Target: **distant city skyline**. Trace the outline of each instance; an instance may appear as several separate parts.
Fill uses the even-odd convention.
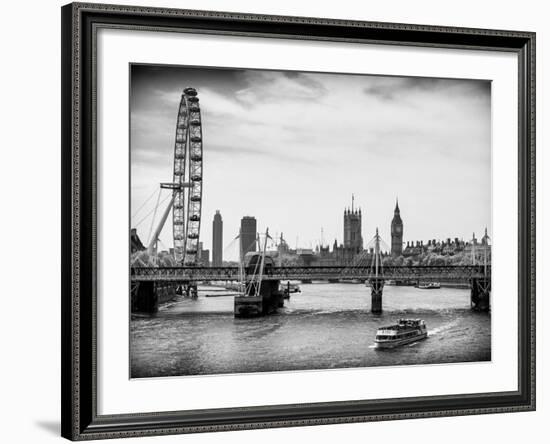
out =
[[[320,243],[322,229],[325,245],[344,242],[344,209],[351,206],[351,195],[355,195],[354,207],[362,209],[362,236],[366,245],[378,227],[386,244],[391,245],[390,228],[397,196],[403,220],[403,241],[455,238],[469,239],[474,231],[480,238],[486,226],[491,233],[491,129],[490,82],[477,80],[436,79],[181,67],[134,66],[131,80],[131,223],[145,244],[149,233],[156,196],[137,211],[158,188],[160,182],[171,180],[176,115],[182,89],[190,85],[198,90],[202,112],[204,145],[204,185],[201,239],[208,248],[213,237],[212,220],[217,209],[223,214],[224,260],[236,260],[239,249],[224,250],[238,234],[242,216],[255,216],[260,233],[269,227],[272,237],[282,232],[291,247],[313,248]],[[162,250],[172,246],[170,218],[160,237]],[[157,210],[157,222],[162,209]]]

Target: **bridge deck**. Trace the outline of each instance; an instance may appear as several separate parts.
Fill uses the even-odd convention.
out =
[[[166,282],[211,281],[230,281],[239,280],[240,276],[238,267],[132,267],[131,272],[131,282],[149,281]],[[465,266],[387,266],[382,268],[379,273],[380,278],[398,280],[465,280],[473,278],[490,278],[491,270],[489,265],[486,269],[481,265],[467,265]],[[266,268],[263,279],[270,280],[297,280],[360,279],[364,280],[374,277],[374,272],[370,267],[321,266],[315,267],[295,266],[293,267],[278,267]],[[245,272],[246,277],[253,274]]]

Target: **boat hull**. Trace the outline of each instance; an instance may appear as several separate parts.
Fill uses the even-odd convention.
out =
[[[375,341],[375,349],[389,349],[398,347],[404,345],[419,341],[427,338],[428,334],[425,332],[423,333],[419,333],[418,335],[406,338],[399,339],[394,341],[393,340]]]
[[[431,283],[427,284],[420,284],[416,286],[416,288],[421,289],[425,289],[429,290],[434,289],[440,289],[441,287],[442,286],[438,283]]]
[[[252,317],[261,316],[263,313],[263,296],[235,296],[234,301],[234,317]]]

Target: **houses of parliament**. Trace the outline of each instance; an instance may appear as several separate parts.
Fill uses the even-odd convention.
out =
[[[363,257],[372,251],[365,250],[362,234],[362,212],[361,208],[355,208],[354,201],[353,196],[351,207],[344,208],[343,221],[343,238],[344,242],[339,245],[336,239],[332,246],[332,253],[329,246],[320,246],[318,252],[319,265],[330,265],[351,264],[359,257]],[[403,222],[401,218],[397,200],[394,212],[394,216],[391,223],[391,250],[390,254],[394,256],[399,256],[403,254]]]
[[[344,209],[344,244],[338,245],[336,239],[333,245],[333,251],[339,260],[346,263],[353,259],[356,255],[364,251],[362,233],[362,210],[354,208],[354,203],[352,197],[352,207]],[[397,199],[394,211],[394,216],[391,222],[391,256],[399,256],[403,254],[403,222],[400,215],[400,211]]]
[[[282,265],[329,266],[366,264],[372,257],[373,247],[364,244],[362,233],[363,210],[356,207],[352,196],[351,207],[345,207],[343,214],[343,244],[335,240],[332,246],[321,243],[315,250],[303,248],[292,249],[284,239],[282,232],[275,246],[275,250],[266,251]],[[442,240],[431,239],[426,242],[422,241],[412,241],[404,242],[404,225],[400,212],[399,203],[396,198],[390,230],[391,234],[391,246],[388,251],[382,251],[382,255],[388,259],[395,258],[399,260],[406,258],[417,260],[428,254],[433,254],[441,256],[451,256],[461,253],[471,256],[481,256],[492,253],[486,229],[483,238],[478,242],[474,233],[469,241],[465,241],[458,238]],[[221,266],[225,264],[223,260],[223,222],[220,212],[216,211],[213,222],[212,263],[210,261],[210,250],[203,249],[202,242],[199,243],[199,259],[202,266]],[[244,216],[241,221],[241,231],[247,251],[256,251],[255,243],[257,228],[257,220],[251,216]],[[146,250],[137,235],[136,229],[131,229],[131,253]],[[173,256],[173,250],[159,252],[159,258],[166,259]]]
[[[486,229],[484,235],[479,242],[474,233],[469,241],[465,241],[458,238],[441,240],[432,239],[427,241],[410,241],[405,244],[404,239],[404,225],[400,212],[399,203],[396,199],[390,230],[391,234],[391,244],[390,251],[382,252],[383,256],[400,257],[420,257],[425,254],[432,253],[445,256],[461,253],[471,254],[472,250],[481,256],[486,249],[490,255],[489,237]],[[364,248],[362,233],[362,210],[354,207],[353,197],[352,206],[344,209],[343,222],[343,234],[344,242],[340,245],[335,239],[331,252],[329,246],[320,246],[315,258],[308,263],[311,265],[341,265],[354,264],[368,259],[369,255],[373,253],[372,247]]]

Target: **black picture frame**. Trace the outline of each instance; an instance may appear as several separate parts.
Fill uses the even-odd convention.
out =
[[[278,427],[524,411],[535,409],[535,33],[529,32],[461,28],[314,18],[259,15],[96,4],[73,3],[62,7],[61,60],[62,82],[62,277],[62,437],[77,440]],[[94,68],[96,31],[99,27],[192,32],[363,43],[367,43],[514,52],[517,56],[519,69],[519,129],[518,148],[519,170],[518,196],[519,200],[518,315],[518,391],[457,395],[249,407],[102,416],[97,414],[96,366],[96,182],[95,91]]]

